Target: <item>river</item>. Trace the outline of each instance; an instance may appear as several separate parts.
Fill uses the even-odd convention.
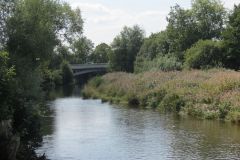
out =
[[[109,104],[110,103],[103,103],[99,100],[84,100],[77,94],[70,96],[62,96],[50,102],[49,106],[53,112],[52,116],[45,118],[43,144],[37,150],[37,154],[44,154],[51,160],[151,160],[174,159],[240,159],[240,126],[216,121],[199,120],[187,118],[181,118],[171,115],[161,114],[155,111],[122,107]]]

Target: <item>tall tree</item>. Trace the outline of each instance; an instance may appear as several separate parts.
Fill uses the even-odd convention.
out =
[[[12,58],[17,59],[24,57],[25,63],[33,67],[37,64],[36,59],[40,59],[40,61],[44,61],[49,58],[53,51],[56,46],[62,41],[71,42],[72,37],[80,37],[82,33],[82,27],[83,23],[81,17],[80,12],[77,8],[74,12],[68,4],[63,4],[56,0],[19,0],[17,3],[16,8],[12,16],[8,22],[8,34],[9,38],[8,45],[9,51]]]
[[[235,69],[240,69],[240,3],[239,5],[235,5],[234,8],[233,12],[229,17],[229,22],[227,26],[226,30],[223,35],[224,39],[225,48],[227,48],[226,65],[228,67]]]
[[[163,31],[155,34],[153,34],[149,37],[144,39],[144,42],[140,49],[139,54],[138,52],[138,57],[142,56],[140,57],[146,58],[151,60],[156,57],[156,56],[160,54],[161,55],[168,54],[169,50],[169,44],[168,40],[167,33],[166,31]]]
[[[70,6],[57,0],[17,0],[13,12],[7,20],[7,34],[8,38],[7,45],[11,61],[11,65],[14,65],[16,73],[15,80],[17,85],[15,94],[17,98],[13,98],[12,102],[15,106],[13,116],[13,126],[16,131],[21,136],[21,140],[27,146],[31,147],[34,143],[31,142],[39,140],[40,130],[38,115],[39,111],[38,104],[42,96],[42,79],[41,68],[40,66],[50,60],[52,54],[57,46],[64,42],[69,43],[69,37],[79,37],[82,33],[82,20],[80,16],[80,11],[72,10]]]
[[[120,34],[114,40],[112,44],[113,52],[110,57],[110,64],[113,70],[121,71],[132,72],[134,71],[134,62],[139,51],[143,43],[144,39],[144,31],[138,26],[136,25],[131,28],[127,27],[124,27]]]
[[[74,40],[73,45],[71,46],[74,56],[74,60],[70,63],[87,63],[89,61],[89,57],[91,54],[93,50],[94,45],[91,40],[85,37],[81,37],[81,38]]]
[[[220,0],[193,0],[192,5],[192,9],[193,15],[195,19],[197,25],[198,33],[200,34],[200,38],[204,40],[205,39],[209,39],[216,38],[216,39],[220,38],[221,35],[224,28],[224,23],[226,19],[226,11],[223,5]]]
[[[191,10],[186,10],[182,8],[178,5],[177,5],[173,7],[172,7],[168,17],[167,19],[168,23],[167,29],[167,33],[169,45],[169,51],[170,53],[174,53],[179,59],[183,59],[183,52],[193,44],[198,41],[199,37],[199,34],[196,26],[197,26]]]
[[[105,43],[102,43],[98,45],[90,56],[90,60],[95,63],[108,63],[109,61],[109,57],[111,53],[111,51],[112,51],[110,46]]]
[[[224,8],[222,3],[218,0],[192,0],[192,9],[184,9],[177,5],[171,8],[171,10],[167,19],[169,23],[167,27],[168,40],[170,45],[168,52],[175,53],[178,58],[183,59],[183,55],[185,50],[189,48],[195,43],[199,40],[214,39],[219,39],[224,28],[224,25],[226,14],[225,8]]]

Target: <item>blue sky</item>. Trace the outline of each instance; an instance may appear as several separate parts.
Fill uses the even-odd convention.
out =
[[[170,7],[178,4],[185,8],[189,8],[191,5],[191,0],[64,0],[67,2],[74,8],[79,7],[82,12],[82,16],[84,20],[84,34],[96,44],[103,42],[110,44],[115,36],[119,33],[124,26],[131,26],[137,24],[141,26],[145,31],[147,36],[154,32],[158,32],[165,29],[166,25],[167,25],[166,18],[170,10]],[[232,9],[234,4],[239,4],[240,0],[222,0],[224,6],[228,9]]]

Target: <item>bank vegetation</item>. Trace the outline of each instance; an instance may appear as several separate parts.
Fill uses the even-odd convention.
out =
[[[138,74],[125,73],[121,72],[115,73],[110,73],[101,77],[97,77],[91,80],[85,87],[83,93],[84,97],[89,98],[100,98],[104,101],[107,101],[125,106],[130,106],[154,109],[166,113],[175,113],[184,116],[191,116],[203,119],[216,119],[230,121],[237,123],[240,123],[240,73],[235,71],[220,69],[205,70],[207,71],[195,70],[190,70],[166,72],[160,71],[146,72]]]

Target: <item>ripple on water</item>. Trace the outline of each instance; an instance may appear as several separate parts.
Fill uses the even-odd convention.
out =
[[[47,135],[43,139],[43,145],[37,149],[37,153],[41,154],[45,153],[52,160],[142,160],[175,159],[239,159],[240,143],[240,131],[239,127],[221,123],[214,121],[204,121],[189,119],[180,119],[170,115],[162,115],[154,111],[134,109],[115,106],[110,105],[107,103],[102,104],[100,100],[84,100],[80,98],[62,98],[54,101],[50,104],[54,112],[53,118],[44,125],[51,132],[46,131]]]

